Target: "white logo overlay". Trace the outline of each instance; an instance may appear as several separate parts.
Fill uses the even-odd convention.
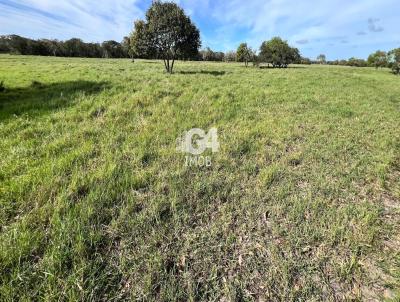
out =
[[[212,128],[206,133],[203,129],[195,128],[191,129],[191,130],[184,132],[182,136],[177,139],[177,151],[183,153],[190,154],[185,157],[185,165],[188,166],[200,166],[198,167],[206,166],[208,167],[212,165],[211,156],[201,156],[205,151],[209,149],[214,153],[218,152],[220,145],[218,139],[218,132],[217,128]]]

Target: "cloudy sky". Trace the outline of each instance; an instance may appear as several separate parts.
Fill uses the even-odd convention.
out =
[[[258,49],[261,42],[276,35],[288,40],[291,45],[298,47],[303,55],[314,59],[320,53],[326,54],[329,59],[356,57],[365,58],[376,49],[389,50],[400,46],[400,0],[245,0],[174,0],[183,7],[200,29],[204,47],[209,46],[214,50],[225,51],[235,49],[240,42],[247,42],[253,47]],[[32,38],[56,38],[62,40],[77,37],[89,42],[99,42],[112,39],[119,41],[132,30],[133,19],[143,18],[145,10],[151,4],[150,0],[0,0],[0,34],[17,34]]]

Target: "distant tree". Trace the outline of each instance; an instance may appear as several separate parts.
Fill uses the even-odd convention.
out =
[[[48,56],[49,54],[45,44],[40,40],[36,41],[28,39],[29,51],[29,53],[33,55],[44,56]]]
[[[253,67],[259,67],[261,62],[261,57],[259,55],[258,56],[254,50],[253,52],[253,57],[252,59]]]
[[[379,50],[369,56],[368,59],[368,65],[372,66],[376,68],[382,67],[386,67],[388,64],[388,60],[387,53]]]
[[[128,56],[126,55],[125,55],[124,51],[120,43],[119,43],[115,41],[111,40],[109,41],[105,41],[102,43],[103,55],[104,58],[123,58]]]
[[[259,56],[262,61],[267,63],[271,63],[273,67],[287,67],[289,64],[297,62],[300,60],[300,55],[298,49],[290,47],[287,42],[278,37],[274,37],[269,41],[263,42],[260,48],[260,52]]]
[[[302,57],[301,56],[299,50],[296,48],[291,48],[292,55],[291,60],[292,58],[292,63],[296,64],[300,64],[301,62]]]
[[[391,50],[388,54],[388,56],[389,62],[400,62],[400,48],[398,48]]]
[[[103,50],[100,44],[98,43],[90,43],[86,44],[87,53],[89,57],[94,58],[101,58],[103,55]]]
[[[46,55],[53,56],[55,56],[60,55],[58,42],[59,41],[55,40],[41,39],[43,40],[39,40],[39,41],[43,46],[45,49]]]
[[[396,48],[398,49],[391,50],[388,54],[388,61],[392,70],[394,74],[400,74],[400,48]]]
[[[226,52],[224,57],[224,61],[229,62],[235,62],[236,60],[236,52],[234,51],[229,51],[227,52]]]
[[[166,2],[154,1],[146,13],[146,17],[145,21],[136,21],[134,30],[131,36],[131,44],[136,54],[145,57],[153,56],[163,59],[165,68],[168,73],[173,72],[174,63],[176,59],[185,59],[195,57],[201,44],[199,31],[190,19],[178,5],[172,2]]]
[[[358,59],[353,57],[348,60],[346,65],[356,67],[366,67],[368,65],[366,61],[362,59]]]
[[[122,51],[125,58],[129,58],[133,59],[133,52],[131,50],[130,42],[130,38],[126,36],[125,36],[122,41],[121,44]]]
[[[9,35],[11,36],[6,36],[7,43],[9,50],[10,53],[23,55],[27,55],[32,54],[30,45],[32,41],[32,40],[21,37],[17,35]]]
[[[222,52],[214,52],[214,56],[213,61],[221,62],[224,61],[225,54]]]
[[[321,64],[326,64],[326,56],[325,54],[321,54],[317,57],[317,61]]]
[[[249,60],[250,61],[251,61],[253,56],[253,52],[251,48],[248,47],[247,43],[241,43],[238,48],[236,54],[236,60],[239,62],[244,62],[246,67],[248,67]]]
[[[10,51],[8,40],[6,36],[0,36],[0,53],[9,53]]]
[[[85,43],[80,39],[74,38],[71,39],[64,42],[64,46],[66,54],[66,56],[71,57],[85,57],[86,55]]]
[[[213,61],[214,59],[214,52],[208,47],[204,48],[206,49],[200,51],[201,57],[202,60],[205,61]]]
[[[310,59],[305,57],[301,57],[300,62],[300,64],[309,65],[311,65],[311,61]]]
[[[225,54],[222,52],[215,52],[208,47],[207,47],[199,52],[200,60],[205,61],[224,61],[225,57]]]

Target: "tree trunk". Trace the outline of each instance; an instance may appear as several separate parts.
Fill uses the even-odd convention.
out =
[[[164,63],[165,67],[167,73],[170,73],[170,62],[169,58],[165,58],[167,59],[164,59]]]
[[[170,58],[168,55],[167,57],[163,59],[166,72],[172,74],[175,60],[175,58]]]

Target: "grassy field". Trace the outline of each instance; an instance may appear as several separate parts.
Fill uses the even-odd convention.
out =
[[[57,300],[63,301],[132,300],[161,301],[274,301],[400,299],[400,79],[384,69],[314,66],[296,66],[286,69],[255,69],[236,64],[194,62],[177,62],[174,75],[165,75],[162,62],[117,60],[24,57],[0,55],[0,81],[4,80],[6,91],[0,93],[0,301]],[[207,129],[217,127],[221,151],[212,155],[212,167],[185,167],[185,154],[176,152],[176,140],[184,131],[195,127]]]

